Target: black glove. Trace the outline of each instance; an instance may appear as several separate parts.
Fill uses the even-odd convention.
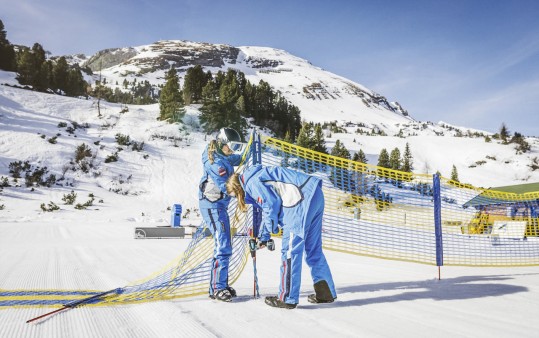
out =
[[[274,251],[275,247],[275,245],[273,239],[270,239],[266,241],[257,241],[257,240],[253,238],[249,240],[249,244],[251,253],[259,249],[262,249],[266,247],[271,251]]]
[[[275,244],[272,238],[267,241],[263,241],[259,243],[259,246],[260,248],[267,247],[268,250],[270,251],[274,251],[275,249]]]

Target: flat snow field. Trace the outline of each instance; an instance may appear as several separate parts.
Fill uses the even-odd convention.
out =
[[[0,313],[0,337],[314,337],[537,337],[539,327],[539,267],[503,268],[442,267],[442,279],[437,281],[437,267],[377,259],[326,251],[338,291],[338,299],[334,304],[316,305],[308,303],[306,297],[313,292],[308,268],[304,265],[301,298],[298,308],[289,310],[271,308],[264,304],[263,297],[277,293],[280,243],[278,239],[276,252],[260,251],[257,260],[261,300],[252,298],[253,270],[250,259],[239,280],[234,284],[239,296],[230,303],[217,302],[202,296],[166,301],[106,307],[80,307],[62,312],[31,324],[25,321],[55,309],[52,308],[1,308]],[[30,222],[0,222],[0,290],[28,289],[109,290],[148,276],[182,253],[191,239],[134,239],[134,227],[142,225],[130,221],[118,222],[92,221],[90,216],[78,221],[46,220]]]

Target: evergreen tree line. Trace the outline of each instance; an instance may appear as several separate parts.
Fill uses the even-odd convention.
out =
[[[328,154],[328,152],[325,144],[324,129],[327,125],[322,126],[320,123],[307,122],[303,122],[297,138],[295,144],[302,147],[315,151]],[[403,155],[401,157],[401,151],[397,147],[392,150],[391,155],[384,147],[379,154],[378,166],[406,172],[412,172],[413,168],[413,159],[409,145],[407,142],[405,148]],[[329,154],[334,156],[364,163],[368,162],[365,154],[362,149],[354,153],[352,157],[350,152],[340,140],[336,140],[336,143]],[[294,143],[294,139],[291,139],[290,135],[286,135],[284,140],[285,142]]]
[[[69,96],[75,96],[86,95],[87,84],[84,80],[80,69],[77,65],[73,66],[69,66],[65,58],[61,57],[55,61],[47,60],[44,48],[37,42],[30,48],[22,46],[16,50],[7,38],[7,34],[4,28],[4,23],[0,20],[0,69],[17,72],[17,79],[21,85],[25,85],[32,86],[34,90],[45,92],[51,90],[57,93],[62,93]]]
[[[91,90],[89,94],[94,97],[97,97],[109,102],[115,103],[132,104],[142,105],[149,104],[153,104],[158,102],[158,92],[148,80],[137,82],[136,79],[131,83],[125,79],[122,84],[123,88],[129,91],[123,91],[117,87],[113,89],[107,86],[107,82],[105,78],[101,81],[96,81],[95,85]]]
[[[525,153],[531,150],[531,145],[527,142],[522,134],[518,132],[515,132],[512,137],[511,134],[505,123],[502,123],[499,133],[493,135],[493,139],[500,139],[503,144],[512,144],[510,143],[516,144],[515,150],[519,153]]]
[[[412,172],[413,168],[413,159],[410,148],[408,143],[406,143],[405,149],[403,154],[401,158],[401,153],[398,147],[394,148],[390,154],[384,147],[380,152],[378,160],[377,166],[386,168],[396,170],[407,172]]]
[[[247,80],[243,72],[230,69],[225,72],[219,71],[214,75],[210,71],[204,72],[199,64],[187,70],[184,80],[183,88],[180,88],[178,75],[175,69],[171,67],[166,76],[166,82],[160,94],[160,120],[177,121],[183,117],[185,104],[202,104],[200,118],[203,128],[206,132],[213,132],[222,127],[231,127],[243,133],[247,126],[247,120],[256,125],[265,127],[274,132],[277,137],[284,137],[288,132],[290,138],[295,139],[298,135],[301,126],[300,111],[297,107],[290,104],[280,93],[273,90],[267,82],[260,81],[258,85],[252,84]]]

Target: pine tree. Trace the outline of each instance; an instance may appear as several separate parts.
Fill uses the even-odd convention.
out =
[[[217,131],[222,127],[226,125],[225,118],[224,114],[221,114],[221,107],[219,101],[214,100],[206,102],[203,107],[201,107],[200,121],[204,131],[207,133],[211,133]]]
[[[281,166],[284,167],[289,167],[290,165],[289,160],[290,156],[288,153],[284,152],[282,154],[283,159],[281,161]],[[287,131],[283,140],[286,143],[292,144],[293,142],[290,135],[290,132]]]
[[[8,71],[16,71],[16,55],[13,47],[7,38],[7,32],[5,31],[3,22],[0,19],[0,69]]]
[[[355,161],[363,163],[367,163],[367,160],[364,152],[360,148],[359,152],[356,152],[353,156],[352,160]]]
[[[183,92],[183,98],[186,105],[199,102],[202,98],[202,92],[204,87],[207,83],[209,79],[207,75],[204,72],[201,65],[197,65],[193,67],[190,67],[187,71],[184,79]]]
[[[209,81],[203,89],[202,94],[202,99],[204,104],[201,108],[201,113],[199,118],[202,126],[205,132],[210,133],[215,131],[219,129],[220,127],[225,125],[224,121],[225,115],[218,113],[220,112],[219,91],[218,83],[217,82],[222,72],[218,72],[218,75],[213,79]]]
[[[460,182],[459,179],[457,169],[455,165],[452,166],[451,176],[451,180],[458,182]]]
[[[514,149],[519,153],[526,153],[526,152],[531,150],[531,146],[530,145],[525,139],[523,135],[518,132],[515,132],[509,143],[516,143],[517,145],[518,146]]]
[[[314,145],[312,140],[314,139],[313,134],[313,126],[312,122],[304,122],[296,140],[296,144],[301,147],[303,147],[309,149],[313,149]]]
[[[313,142],[312,144],[313,136],[313,126],[312,122],[303,122],[302,127],[299,132],[298,136],[296,139],[296,144],[301,147],[309,149],[313,149]],[[297,164],[298,169],[302,170],[308,173],[312,172],[313,162],[305,158],[299,158]]]
[[[43,47],[39,43],[35,43],[32,48],[33,62],[33,68],[36,72],[34,75],[33,80],[31,84],[36,90],[41,91],[45,91],[49,86],[51,82],[52,74],[52,64],[46,60],[46,53]]]
[[[389,155],[386,149],[384,147],[380,152],[377,166],[386,168],[390,168]]]
[[[389,163],[389,167],[394,170],[400,170],[401,166],[400,150],[397,147],[393,149],[390,155]]]
[[[58,59],[53,68],[52,88],[55,90],[60,90],[64,92],[68,92],[68,83],[69,67],[65,58],[63,56]]]
[[[339,165],[334,166],[336,167],[331,167],[330,181],[337,187],[340,189],[343,189],[347,191],[352,191],[356,185],[353,179],[352,173],[347,170]],[[350,159],[350,154],[346,147],[342,144],[340,140],[337,140],[334,146],[331,150],[331,155],[342,158]]]
[[[509,139],[510,135],[509,131],[505,124],[506,123],[502,123],[502,124],[500,128],[500,138],[504,144],[507,144]]]
[[[66,95],[75,97],[80,96],[87,96],[87,90],[88,84],[83,78],[80,68],[76,65],[75,67],[69,70],[67,77],[66,90],[65,88]]]
[[[313,150],[319,152],[327,154],[327,149],[325,145],[325,140],[323,132],[320,123],[316,123],[314,130],[314,138],[313,140],[314,146]]]
[[[44,91],[50,87],[52,76],[52,63],[46,60],[46,52],[40,44],[35,43],[31,49],[25,48],[20,54],[17,66],[18,74],[17,78],[21,84],[32,86],[35,90]]]
[[[289,105],[288,110],[288,116],[286,124],[289,131],[290,131],[291,135],[291,139],[295,139],[298,135],[301,128],[301,112],[299,108],[293,105]]]
[[[208,103],[213,102],[217,100],[218,94],[218,88],[216,82],[212,80],[211,80],[203,87],[202,94],[202,100],[204,104]]]
[[[219,89],[219,100],[221,109],[220,113],[224,115],[224,125],[218,127],[230,127],[235,129],[242,134],[246,127],[246,123],[240,114],[242,113],[241,106],[238,102],[241,96],[241,92],[237,75],[239,74],[235,71],[231,69],[226,72],[226,76]]]
[[[350,154],[346,147],[342,144],[340,140],[337,140],[334,147],[333,147],[331,151],[331,155],[338,157],[344,158],[346,159],[350,159]]]
[[[175,122],[181,120],[185,112],[182,109],[183,105],[178,76],[175,68],[171,67],[167,73],[165,78],[166,82],[162,89],[159,101],[160,109],[160,113],[159,120],[167,120],[171,122]]]
[[[31,85],[35,72],[32,52],[27,48],[23,48],[19,53],[17,64],[17,68],[18,72],[17,79],[21,85]]]
[[[293,143],[293,140],[292,139],[289,131],[288,130],[285,134],[285,136],[283,140],[284,142],[289,143]]]
[[[413,159],[410,148],[409,144],[407,141],[403,157],[403,161],[402,165],[401,170],[407,172],[412,172],[413,168]]]

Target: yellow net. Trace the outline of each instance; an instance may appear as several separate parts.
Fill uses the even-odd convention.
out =
[[[516,266],[539,265],[539,192],[517,194],[482,189],[436,176],[397,171],[340,158],[310,150],[265,136],[260,143],[249,140],[252,158],[244,158],[244,167],[256,162],[268,166],[282,166],[318,177],[323,181],[325,208],[322,232],[323,244],[326,249],[364,256],[434,265],[497,266]],[[102,291],[88,290],[0,290],[0,307],[27,306],[50,306],[57,307],[92,296],[99,296],[84,304],[97,306],[152,301],[205,294],[208,290],[214,243],[203,223],[194,235],[187,250],[160,271],[144,279],[114,290],[101,297]],[[229,277],[231,285],[239,277],[248,259],[248,243],[253,221],[253,211],[234,217],[236,207],[234,201],[229,208],[233,237],[233,255],[230,262]]]

